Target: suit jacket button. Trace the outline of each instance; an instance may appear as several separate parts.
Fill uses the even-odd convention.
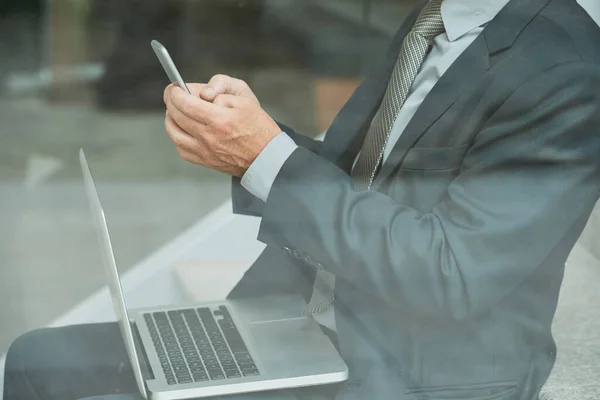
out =
[[[296,249],[295,248],[292,252],[293,255],[297,258],[301,259],[303,258],[303,254],[300,250]]]

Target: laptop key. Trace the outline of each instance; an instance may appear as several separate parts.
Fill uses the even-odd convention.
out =
[[[248,364],[238,365],[241,370],[248,370],[255,369],[257,368],[255,364],[253,362],[252,364]]]
[[[209,377],[210,375],[211,380],[216,380],[225,379],[225,374],[224,376],[223,372],[209,372]]]
[[[213,342],[215,351],[217,351],[217,353],[220,351],[225,351],[229,352],[228,346],[224,343],[226,342],[222,342],[216,343],[218,342]]]
[[[204,381],[210,380],[208,374],[204,373],[205,374],[193,374],[193,378],[195,382]]]
[[[237,361],[252,360],[252,359],[249,353],[245,352],[241,353],[235,353],[234,356]]]
[[[176,374],[176,376],[175,376],[178,382],[184,381],[190,379],[191,379],[191,375],[187,374]]]
[[[209,371],[221,371],[221,367],[220,364],[216,363],[207,363],[206,365],[206,369]]]
[[[242,376],[239,370],[226,370],[225,373],[228,379],[229,378],[237,378]]]
[[[192,342],[181,342],[181,347],[182,351],[196,351],[196,347],[194,343]]]
[[[252,369],[242,369],[242,374],[245,376],[255,376],[260,375],[258,369],[254,368]]]

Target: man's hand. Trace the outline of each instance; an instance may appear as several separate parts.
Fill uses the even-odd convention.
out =
[[[209,102],[213,102],[216,97],[222,94],[228,94],[246,98],[259,104],[258,99],[245,81],[224,75],[216,75],[206,84],[198,86],[199,93],[200,97]]]
[[[189,85],[191,96],[175,85],[168,86],[165,91],[164,98],[167,108],[165,127],[179,154],[186,161],[236,176],[241,177],[270,141],[281,132],[279,126],[260,106],[259,102],[245,82],[220,75],[214,78],[207,84],[195,84]]]

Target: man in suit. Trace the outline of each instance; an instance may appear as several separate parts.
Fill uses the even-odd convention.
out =
[[[183,159],[234,175],[234,211],[263,217],[258,239],[269,245],[232,294],[237,297],[261,293],[300,290],[307,293],[308,310],[337,343],[351,373],[348,381],[325,394],[342,399],[453,399],[536,400],[554,362],[557,351],[550,331],[566,259],[598,198],[600,182],[600,30],[574,0],[434,0],[422,2],[393,39],[385,62],[374,68],[336,118],[322,143],[303,137],[268,117],[246,83],[220,75],[206,85],[192,85],[193,97],[172,85],[164,92],[167,106],[166,129]],[[69,334],[82,344],[100,329],[88,327],[34,333],[19,339],[8,359],[15,364],[7,393],[38,393],[47,387],[49,373],[33,375],[23,372],[38,371],[40,357],[28,356],[27,346],[57,356],[50,348]],[[121,383],[120,392],[128,381],[106,368],[104,380]],[[78,343],[82,355],[98,355]]]

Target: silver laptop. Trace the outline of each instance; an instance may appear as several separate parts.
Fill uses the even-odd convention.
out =
[[[80,160],[87,194],[103,252],[109,286],[122,335],[140,393],[145,399],[187,399],[336,383],[348,379],[348,369],[335,347],[312,318],[301,316],[305,303],[301,296],[276,296],[204,303],[187,307],[177,306],[136,310],[127,310],[104,214],[93,178],[83,150],[80,150]]]

